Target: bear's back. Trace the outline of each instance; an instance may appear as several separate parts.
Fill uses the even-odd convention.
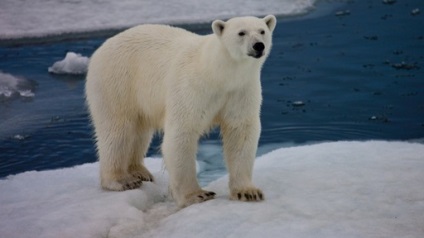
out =
[[[141,53],[152,50],[159,51],[163,54],[170,50],[179,49],[194,40],[194,41],[200,36],[183,29],[166,25],[145,24],[134,27],[120,33],[106,41],[99,49],[104,48],[113,48],[113,50],[128,51],[132,53]]]
[[[148,72],[150,68],[157,68],[158,73],[170,67],[171,61],[181,58],[177,56],[185,51],[192,51],[195,46],[201,44],[202,40],[202,36],[193,33],[183,29],[166,25],[145,24],[134,27],[124,31],[110,38],[103,43],[92,56],[90,60],[90,68],[94,70],[96,66],[100,69],[109,69],[112,71],[118,71],[126,67],[131,74],[141,71]]]

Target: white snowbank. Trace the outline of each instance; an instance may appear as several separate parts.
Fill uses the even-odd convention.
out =
[[[0,99],[6,99],[10,98],[14,96],[29,97],[34,97],[35,94],[33,93],[34,83],[26,79],[21,77],[17,77],[7,73],[2,73],[4,72],[0,71]]]
[[[311,9],[315,0],[269,0],[265,2],[254,0],[237,0],[233,1],[219,0],[212,1],[206,0],[189,0],[185,1],[169,0],[164,1],[148,0],[117,0],[89,0],[81,1],[75,0],[61,1],[39,0],[24,1],[8,0],[1,0],[0,7],[0,39],[14,39],[24,37],[40,37],[48,35],[56,35],[64,33],[71,33],[113,29],[118,29],[144,23],[192,23],[205,22],[220,18],[227,18],[238,15],[265,15],[269,14],[292,15],[303,13]]]
[[[424,219],[424,145],[415,143],[370,141],[366,142],[338,142],[280,149],[262,156],[255,162],[254,181],[266,193],[266,200],[259,203],[246,203],[228,200],[227,176],[212,182],[207,188],[217,192],[217,199],[179,210],[167,198],[167,178],[162,169],[162,160],[148,158],[146,162],[156,179],[156,183],[145,183],[141,189],[123,192],[106,192],[99,188],[97,175],[98,163],[58,170],[41,172],[26,172],[0,181],[0,234],[4,237],[224,237],[391,237],[422,237],[424,230],[422,223]]]
[[[63,60],[55,62],[52,66],[48,68],[48,72],[50,73],[59,74],[85,74],[87,71],[89,62],[89,58],[77,53],[72,52],[68,52]]]

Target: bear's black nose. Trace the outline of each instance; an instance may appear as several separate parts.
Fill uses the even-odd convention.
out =
[[[262,52],[264,50],[265,46],[262,42],[258,42],[253,45],[253,49],[259,52]]]

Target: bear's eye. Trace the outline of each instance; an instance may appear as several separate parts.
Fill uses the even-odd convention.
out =
[[[264,29],[263,31],[262,29],[260,32],[261,35],[264,35],[265,33]]]
[[[241,31],[237,34],[240,36],[245,36],[246,33],[243,31]]]

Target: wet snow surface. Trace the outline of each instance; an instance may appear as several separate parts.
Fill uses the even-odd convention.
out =
[[[206,188],[217,193],[216,199],[179,210],[168,196],[167,174],[162,168],[162,159],[147,159],[146,164],[155,176],[155,183],[144,183],[141,189],[122,192],[101,191],[98,182],[98,163],[86,164],[72,168],[40,172],[26,172],[0,181],[0,210],[0,234],[4,237],[120,237],[279,237],[386,237],[422,237],[424,230],[422,223],[424,219],[424,172],[424,145],[414,143],[369,141],[365,142],[334,142],[279,149],[259,157],[254,170],[254,183],[264,191],[266,198],[264,202],[250,203],[228,200],[227,175],[209,184]]]

